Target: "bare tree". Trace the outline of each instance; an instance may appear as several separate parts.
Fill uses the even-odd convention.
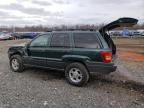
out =
[[[85,24],[81,25],[80,25],[76,24],[78,25],[67,25],[51,26],[36,25],[28,26],[27,25],[23,27],[14,26],[16,27],[12,26],[0,26],[0,32],[6,31],[9,32],[14,32],[12,31],[21,32],[41,32],[52,31],[67,30],[97,30],[104,26],[106,24],[98,24],[100,25],[96,24],[98,25],[91,24],[93,25],[88,24],[84,25]],[[140,29],[144,29],[144,23],[140,24],[138,24],[133,27],[127,29],[134,29],[132,30]],[[122,28],[116,28],[119,29],[124,29]]]

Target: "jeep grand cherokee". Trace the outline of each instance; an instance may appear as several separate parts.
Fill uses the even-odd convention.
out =
[[[10,47],[8,51],[8,53],[10,61],[10,65],[11,69],[15,72],[22,72],[26,66],[40,67],[58,70],[61,70],[65,72],[65,76],[68,82],[76,86],[81,86],[87,83],[91,72],[98,72],[103,74],[107,74],[112,72],[116,70],[116,64],[115,66],[116,56],[116,46],[115,46],[113,41],[107,33],[107,31],[113,29],[117,27],[131,26],[137,23],[138,21],[137,19],[131,18],[121,18],[105,26],[98,31],[55,31],[42,34],[35,38],[25,46],[18,46]]]

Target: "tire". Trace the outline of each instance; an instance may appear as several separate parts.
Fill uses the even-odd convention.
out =
[[[19,72],[19,73],[24,71],[24,67],[22,57],[19,55],[13,55],[10,59],[10,66],[11,70],[15,72]],[[14,61],[18,63],[15,64],[18,64],[14,66]]]
[[[77,86],[81,87],[79,86],[84,86],[86,83],[87,85],[87,83],[89,79],[89,73],[85,66],[83,64],[76,62],[70,64],[66,67],[65,71],[65,75],[66,79],[69,83],[73,85]]]

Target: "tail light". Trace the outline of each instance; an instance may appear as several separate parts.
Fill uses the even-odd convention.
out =
[[[106,51],[100,53],[102,58],[102,61],[105,63],[109,63],[110,62],[112,58],[112,54],[109,52],[104,52]]]

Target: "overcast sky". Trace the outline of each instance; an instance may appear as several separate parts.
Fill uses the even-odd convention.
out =
[[[115,20],[121,17],[131,17],[138,18],[140,23],[144,23],[144,0],[0,0],[0,25],[40,25],[38,24],[47,25],[54,25],[67,24],[94,24],[107,23],[111,21]]]

